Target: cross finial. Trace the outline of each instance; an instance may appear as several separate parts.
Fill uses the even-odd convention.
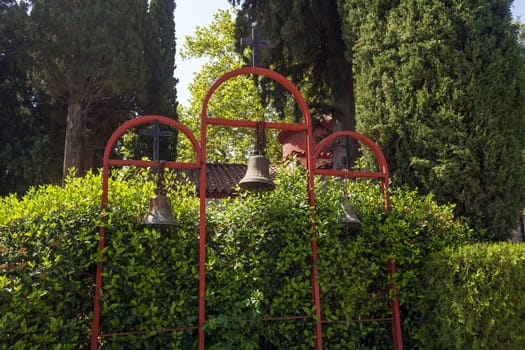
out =
[[[259,66],[260,48],[263,47],[271,47],[271,42],[267,40],[260,40],[257,26],[252,27],[252,39],[246,38],[241,38],[241,45],[245,45],[252,46],[252,63],[254,67]]]
[[[153,125],[153,130],[139,130],[139,134],[142,135],[152,135],[153,137],[153,161],[159,161],[160,137],[167,136],[174,136],[175,134],[173,131],[169,130],[161,130],[160,128],[160,124],[158,120],[154,120]]]

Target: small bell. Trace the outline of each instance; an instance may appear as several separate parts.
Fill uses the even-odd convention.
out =
[[[169,198],[166,196],[157,194],[150,199],[150,204],[148,212],[145,216],[142,223],[146,225],[176,225],[177,223],[176,219],[173,217],[171,204]]]
[[[269,169],[269,160],[264,155],[264,151],[266,144],[265,125],[263,121],[257,121],[255,129],[255,141],[254,154],[249,159],[245,176],[240,180],[239,185],[243,190],[258,191],[272,190],[276,187],[270,176]]]
[[[361,227],[361,222],[357,215],[350,195],[343,195],[341,198],[340,206],[343,217],[338,222],[345,225],[345,229],[357,229]]]
[[[248,162],[247,169],[245,176],[240,180],[239,185],[242,189],[253,191],[261,191],[272,190],[276,187],[271,177],[269,171],[269,160],[265,156],[261,155],[254,155],[249,158]]]

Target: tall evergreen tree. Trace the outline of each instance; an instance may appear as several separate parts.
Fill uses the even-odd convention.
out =
[[[31,15],[34,39],[32,44],[33,66],[33,81],[41,89],[57,100],[64,100],[68,107],[65,138],[63,174],[71,167],[75,167],[81,175],[90,165],[85,137],[86,125],[95,104],[116,96],[125,96],[127,91],[134,91],[141,82],[144,74],[143,70],[144,50],[142,29],[147,11],[147,0],[98,1],[58,0],[34,0]]]
[[[354,30],[351,40],[355,40],[353,53],[355,63],[358,130],[373,137],[384,151],[395,182],[419,187],[423,192],[433,192],[441,202],[455,202],[457,213],[468,217],[498,239],[505,239],[516,226],[524,204],[525,176],[523,157],[525,142],[525,78],[516,27],[511,24],[510,0],[486,0],[474,2],[447,2],[436,0],[408,0],[394,4],[387,0],[371,3],[365,0],[346,1],[345,19]]]
[[[58,128],[53,119],[55,112],[61,110],[61,106],[50,104],[46,100],[46,96],[37,95],[28,82],[26,76],[31,63],[27,54],[29,48],[27,3],[12,0],[0,0],[0,151],[0,196],[9,193],[23,193],[31,185],[54,182],[61,176],[47,167],[54,162],[56,148],[53,141],[57,138],[51,133]],[[43,114],[47,114],[51,117],[44,123]]]
[[[353,130],[355,125],[355,105],[351,56],[346,53],[352,50],[348,48],[343,36],[344,32],[343,23],[339,14],[342,2],[335,0],[291,0],[287,1],[273,0],[230,0],[231,3],[242,5],[237,17],[237,37],[247,37],[251,36],[251,28],[256,24],[259,29],[261,38],[271,40],[271,48],[265,50],[261,55],[261,64],[272,68],[290,78],[306,96],[310,105],[319,106],[322,113],[332,113],[334,118],[334,130]],[[340,152],[335,148],[335,167],[346,166],[346,152]],[[272,97],[280,108],[284,103],[279,98],[284,94],[278,88]]]
[[[174,20],[175,0],[151,0],[149,6],[149,20],[148,33],[146,33],[145,54],[146,68],[148,72],[147,81],[145,87],[145,96],[139,108],[146,114],[155,114],[167,116],[177,119],[176,85],[177,81],[174,77],[176,45],[175,36],[175,24]]]

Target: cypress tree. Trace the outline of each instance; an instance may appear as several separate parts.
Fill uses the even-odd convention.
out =
[[[271,40],[271,48],[265,48],[261,54],[261,65],[271,68],[290,78],[292,82],[298,86],[310,105],[316,109],[315,114],[332,114],[334,122],[334,130],[353,130],[355,126],[355,108],[353,78],[351,56],[346,54],[348,48],[343,36],[344,30],[340,15],[342,2],[335,0],[313,0],[309,1],[297,0],[281,1],[241,0],[229,0],[233,4],[243,3],[237,17],[237,37],[242,38],[250,37],[252,26],[257,25],[262,39]],[[286,103],[284,90],[277,86],[262,83],[267,93],[264,97],[282,111]],[[335,167],[339,168],[348,165],[346,151],[344,147],[334,149],[334,157]]]
[[[524,204],[525,172],[522,153],[525,145],[525,79],[516,26],[511,25],[510,0],[486,0],[475,2],[447,2],[436,0],[407,0],[397,4],[387,1],[378,1],[368,5],[365,1],[348,1],[346,9],[346,20],[355,27],[353,52],[356,72],[357,130],[373,137],[384,151],[396,184],[407,184],[417,187],[423,192],[432,192],[440,202],[455,202],[457,214],[468,216],[478,227],[487,229],[487,238],[506,239],[517,223]]]
[[[31,12],[31,19],[33,26],[32,56],[33,60],[33,83],[56,100],[63,101],[68,105],[65,139],[63,171],[64,177],[70,167],[75,167],[80,175],[90,167],[89,152],[85,137],[87,132],[86,124],[95,105],[117,96],[126,96],[126,93],[133,92],[143,79],[144,55],[143,36],[141,32],[147,11],[147,0],[86,1],[54,0],[50,1],[34,0]]]
[[[27,72],[30,68],[29,45],[29,24],[28,7],[26,3],[13,0],[0,0],[0,151],[0,195],[25,192],[29,186],[58,181],[61,176],[60,171],[53,171],[53,165],[61,166],[56,161],[56,152],[62,150],[63,142],[57,149],[55,141],[61,139],[52,133],[64,125],[57,125],[53,116],[64,110],[61,104],[50,104],[46,96],[36,93],[27,79]],[[50,116],[44,119],[44,115]]]
[[[174,20],[175,0],[151,0],[149,6],[149,31],[146,35],[147,39],[145,43],[145,59],[148,72],[144,99],[141,104],[140,109],[146,114],[156,114],[171,117],[177,119],[176,85],[177,81],[174,77],[176,45],[175,38],[175,24]]]

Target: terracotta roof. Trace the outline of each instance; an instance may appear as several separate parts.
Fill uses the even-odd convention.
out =
[[[207,181],[206,198],[225,198],[234,195],[235,188],[238,183],[244,176],[246,172],[246,165],[240,164],[206,164],[207,176]],[[190,170],[175,170],[176,173],[185,173],[187,179],[195,184],[197,192],[199,191],[200,177],[200,170],[196,169]]]

